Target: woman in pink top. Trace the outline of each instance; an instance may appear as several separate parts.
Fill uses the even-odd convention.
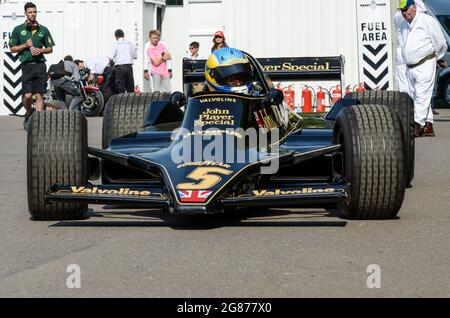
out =
[[[160,42],[160,38],[161,34],[159,30],[152,30],[150,33],[150,44],[148,49],[146,53],[148,61],[152,65],[150,70],[152,79],[153,87],[153,92],[169,93],[171,92],[170,81],[170,73],[167,65],[167,61],[171,60],[171,56],[167,49],[166,45]],[[144,75],[145,79],[149,80],[149,75],[147,71]]]

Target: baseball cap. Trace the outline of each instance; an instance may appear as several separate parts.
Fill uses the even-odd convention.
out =
[[[400,0],[399,5],[399,9],[401,9],[401,10],[409,8],[411,5],[415,5],[415,1],[413,0]]]
[[[215,34],[215,36],[217,36],[224,37],[224,33],[221,31],[217,31]]]

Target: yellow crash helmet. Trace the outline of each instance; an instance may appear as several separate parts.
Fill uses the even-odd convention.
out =
[[[215,91],[229,93],[237,93],[249,95],[252,90],[252,68],[250,62],[243,52],[234,48],[223,48],[212,53],[206,62],[205,71],[206,84],[211,91]],[[240,84],[234,85],[229,81],[234,78]]]

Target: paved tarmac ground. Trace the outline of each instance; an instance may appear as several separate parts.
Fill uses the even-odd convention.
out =
[[[441,110],[435,124],[437,137],[417,140],[415,178],[412,189],[408,189],[404,204],[397,220],[381,221],[347,221],[339,219],[323,211],[295,210],[249,211],[239,215],[231,215],[201,220],[181,220],[153,211],[106,209],[101,206],[92,206],[94,216],[89,220],[78,222],[31,222],[27,208],[26,179],[26,133],[21,129],[22,117],[0,117],[0,297],[289,297],[450,297],[450,110]],[[101,118],[89,119],[89,141],[91,146],[101,146]],[[69,289],[66,283],[69,276],[67,269],[73,263],[81,268],[81,288]],[[377,265],[381,271],[381,289],[369,289],[367,283],[371,263]]]

